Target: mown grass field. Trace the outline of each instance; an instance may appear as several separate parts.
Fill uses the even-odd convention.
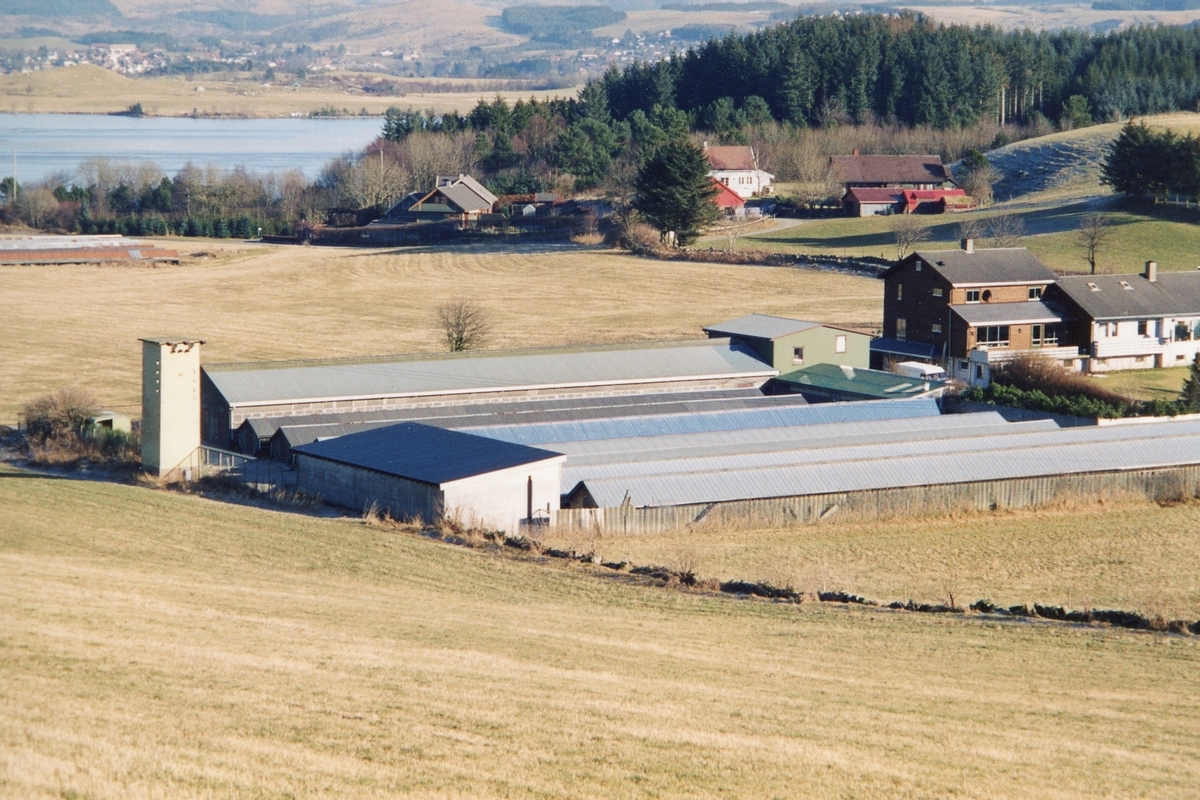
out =
[[[884,601],[947,602],[950,597],[963,606],[983,597],[1007,606],[1021,603],[1135,610],[1175,618],[1200,618],[1200,504],[1169,506],[1118,504],[1029,512],[970,514],[954,518],[891,521],[887,523],[843,523],[774,530],[705,529],[655,536],[607,536],[560,543],[586,551],[592,548],[605,559],[680,569],[685,564],[703,576],[765,582],[805,591],[842,590]]]
[[[0,320],[0,422],[14,422],[23,402],[70,383],[89,389],[106,405],[140,414],[140,335],[193,335],[207,340],[202,358],[205,362],[375,355],[441,350],[434,322],[436,306],[456,297],[474,300],[487,310],[494,324],[490,347],[509,348],[703,337],[702,326],[756,311],[872,328],[880,325],[882,284],[873,279],[800,270],[662,262],[573,246],[383,250],[241,245],[172,238],[166,244],[184,253],[216,252],[217,258],[186,258],[181,266],[73,266],[51,267],[0,266],[6,309]]]
[[[1200,702],[1194,690],[1200,654],[1195,639],[1106,629],[937,617],[809,604],[800,607],[676,593],[371,528],[356,521],[307,517],[127,486],[17,475],[5,470],[0,482],[0,794],[13,797],[664,797],[1190,797],[1200,779]]]
[[[1142,400],[1151,400],[1155,399],[1170,400],[1177,399],[1189,374],[1189,367],[1178,367],[1165,369],[1143,370],[1109,373],[1102,376],[1094,376],[1094,380],[1104,388]]]
[[[294,88],[295,76],[280,75],[269,87],[256,80],[219,73],[190,80],[180,77],[130,78],[96,66],[84,65],[25,74],[0,75],[0,113],[81,113],[104,114],[120,112],[139,102],[147,114],[159,116],[207,115],[241,117],[276,117],[296,113],[310,113],[330,107],[357,115],[364,107],[370,114],[381,114],[390,107],[467,112],[483,97],[491,99],[498,93],[467,88],[480,82],[444,79],[445,92],[414,91],[398,95],[377,95],[348,90],[331,82]],[[574,89],[498,92],[510,102],[533,96],[542,98],[574,96]],[[404,78],[388,79],[402,87],[408,82]],[[422,87],[432,81],[421,80]]]

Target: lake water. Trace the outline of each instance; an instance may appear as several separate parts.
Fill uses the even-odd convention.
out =
[[[18,180],[22,183],[37,181],[59,171],[73,174],[84,160],[100,157],[118,161],[151,161],[170,176],[190,161],[200,167],[211,163],[227,169],[241,165],[253,173],[297,169],[314,178],[328,160],[349,152],[361,150],[382,132],[382,118],[342,119],[231,119],[140,118],[99,115],[45,114],[0,114],[0,177],[12,174],[12,155],[16,151]]]

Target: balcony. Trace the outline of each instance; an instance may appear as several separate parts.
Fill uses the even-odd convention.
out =
[[[1156,337],[1141,337],[1134,339],[1112,339],[1093,342],[1092,347],[1092,357],[1097,358],[1110,358],[1155,355],[1162,354],[1171,340],[1166,338]]]
[[[1049,359],[1062,361],[1079,359],[1079,348],[1066,346],[1042,346],[1031,350],[997,349],[979,344],[974,351],[985,355],[988,363],[995,364],[1011,360],[1020,355],[1031,353],[1035,353]]]

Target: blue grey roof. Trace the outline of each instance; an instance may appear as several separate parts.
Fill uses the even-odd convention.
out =
[[[438,485],[499,470],[562,457],[550,451],[523,446],[412,422],[408,422],[298,446],[297,453],[434,485]]]
[[[913,418],[936,416],[940,413],[936,401],[929,399],[910,399],[821,404],[764,409],[740,409],[693,413],[508,426],[485,426],[469,429],[473,433],[516,443],[533,444],[601,439],[616,439],[756,428],[773,428],[878,419]]]
[[[951,305],[950,309],[967,323],[972,325],[1003,324],[1056,323],[1066,319],[1063,310],[1040,300],[998,303],[976,303]]]
[[[739,377],[765,379],[778,373],[745,346],[720,339],[644,346],[496,353],[484,352],[451,356],[313,364],[208,365],[204,372],[231,407],[361,398],[406,397],[494,391],[513,391],[544,388],[564,388]]]
[[[722,336],[740,336],[773,340],[816,327],[821,327],[822,323],[758,314],[750,314],[736,319],[705,327],[703,330],[707,333]]]
[[[931,441],[870,448],[844,448],[812,453],[804,463],[695,471],[682,463],[668,472],[588,479],[581,484],[600,507],[617,506],[627,497],[634,506],[676,505],[1006,479],[1161,467],[1200,463],[1200,421],[1179,421],[1138,425],[1080,428],[961,439],[951,442]]]
[[[894,355],[932,360],[940,355],[940,346],[921,342],[905,341],[883,337],[874,339],[870,343],[870,351]]]

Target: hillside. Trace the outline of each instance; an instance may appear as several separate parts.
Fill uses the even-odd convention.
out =
[[[469,797],[922,796],[1015,797],[1043,789],[1062,799],[1149,793],[1164,798],[1189,796],[1200,777],[1200,704],[1193,689],[1200,651],[1177,637],[1105,629],[985,622],[807,604],[797,607],[664,591],[365,526],[118,485],[20,476],[0,473],[0,620],[0,792],[19,797]]]

